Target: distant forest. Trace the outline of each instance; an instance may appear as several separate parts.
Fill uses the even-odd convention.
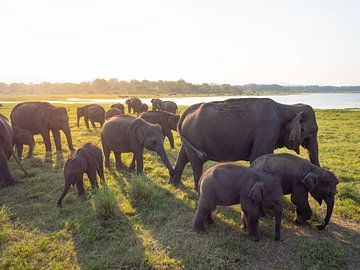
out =
[[[303,86],[286,86],[274,84],[253,84],[241,85],[219,84],[195,84],[189,83],[183,80],[173,81],[150,81],[146,80],[138,81],[136,80],[126,81],[114,79],[107,80],[103,79],[95,79],[94,81],[90,81],[78,83],[56,83],[44,82],[37,84],[12,83],[8,84],[0,82],[0,94],[11,94],[13,95],[20,94],[108,94],[127,95],[128,94],[146,94],[157,95],[164,94],[168,95],[183,94],[228,94],[253,95],[271,93],[280,94],[284,93],[333,92],[360,92],[360,86],[343,86],[339,87],[333,86],[319,86],[315,85]]]

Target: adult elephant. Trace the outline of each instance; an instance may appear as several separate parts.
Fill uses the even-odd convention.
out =
[[[61,143],[60,130],[62,130],[66,137],[69,149],[74,152],[69,124],[69,119],[66,107],[56,107],[47,102],[24,102],[16,105],[12,111],[10,117],[12,125],[16,126],[20,128],[29,130],[34,135],[39,134],[42,136],[47,152],[51,152],[52,148],[50,138],[50,131],[52,132],[54,139],[57,151],[61,151]]]
[[[135,113],[139,114],[143,112],[143,108],[142,103],[140,99],[135,97],[133,97],[125,101],[128,107],[128,111],[130,114],[132,110]]]
[[[177,131],[177,125],[180,118],[180,116],[178,115],[166,112],[158,111],[150,111],[148,112],[142,113],[139,117],[150,123],[160,125],[162,129],[162,132],[163,136],[168,138],[171,148],[174,149],[174,139],[172,134],[172,130]]]
[[[177,108],[178,110],[176,103],[172,101],[163,101],[159,99],[152,99],[151,101],[153,108],[154,111],[156,111],[156,110],[169,112],[175,114],[177,113]]]
[[[99,105],[95,104],[91,104],[86,106],[78,107],[77,110],[77,125],[79,128],[79,122],[82,117],[84,117],[84,121],[87,128],[88,130],[89,128],[89,119],[94,129],[96,129],[95,121],[96,122],[100,123],[101,128],[102,127],[105,121],[105,111],[103,107]]]
[[[161,158],[168,170],[170,175],[173,175],[173,169],[167,157],[163,144],[164,138],[161,132],[160,126],[148,123],[145,120],[126,115],[122,115],[120,116],[114,117],[107,121],[105,123],[101,133],[101,139],[105,160],[105,166],[109,168],[110,166],[109,156],[111,151],[113,151],[115,156],[116,164],[117,169],[121,169],[122,165],[121,158],[121,153],[132,152],[133,154],[133,158],[129,170],[134,170],[136,161],[137,173],[139,174],[143,172],[143,147],[151,151],[155,151]]]
[[[261,155],[273,153],[274,149],[285,147],[299,153],[299,146],[301,145],[308,150],[311,162],[316,165],[320,166],[318,158],[317,125],[314,111],[310,106],[302,104],[290,105],[281,104],[267,98],[239,98],[192,105],[184,112],[179,121],[178,130],[182,143],[176,162],[175,173],[172,181],[174,185],[179,184],[184,167],[190,161],[194,175],[194,189],[198,189],[198,182],[202,172],[203,164],[208,160],[219,161],[229,161],[246,160],[251,162]]]
[[[14,185],[14,180],[11,174],[8,166],[7,161],[12,155],[16,161],[25,174],[28,175],[21,165],[17,157],[13,151],[13,131],[10,125],[8,119],[4,115],[0,114],[0,186],[3,187]]]

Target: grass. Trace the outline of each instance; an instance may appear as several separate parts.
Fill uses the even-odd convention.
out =
[[[262,238],[259,243],[251,242],[240,228],[240,207],[219,207],[214,214],[215,225],[207,226],[208,235],[198,235],[193,231],[192,224],[198,198],[193,190],[192,172],[190,166],[186,167],[183,177],[184,186],[177,189],[168,184],[168,173],[161,161],[155,154],[145,150],[144,161],[144,173],[141,177],[123,170],[119,172],[114,167],[113,155],[110,169],[105,170],[106,185],[97,192],[92,191],[88,179],[84,177],[85,188],[90,195],[84,200],[78,199],[75,188],[65,197],[61,210],[56,208],[56,201],[63,188],[62,166],[70,155],[63,136],[63,152],[46,156],[44,144],[39,136],[35,136],[36,144],[33,159],[23,159],[24,168],[35,175],[26,178],[14,161],[10,160],[10,168],[16,180],[16,186],[0,190],[0,269],[244,269],[357,269],[359,264],[360,243],[360,110],[318,110],[320,159],[322,166],[331,170],[340,178],[333,219],[325,231],[319,232],[314,227],[325,215],[325,206],[319,207],[312,198],[311,203],[314,214],[308,225],[300,227],[293,224],[294,208],[286,195],[281,241],[274,242],[274,220],[270,217],[261,219],[259,227]],[[99,130],[86,130],[85,126],[76,127],[75,105],[68,105],[74,146],[90,141],[100,145]],[[170,149],[167,139],[165,144],[170,162],[175,163],[177,152],[181,143],[176,133],[175,150]],[[5,103],[0,112],[8,116],[13,106]],[[122,156],[125,164],[130,165],[132,156],[128,154]],[[215,164],[208,161],[205,169]],[[300,155],[307,157],[304,150]]]

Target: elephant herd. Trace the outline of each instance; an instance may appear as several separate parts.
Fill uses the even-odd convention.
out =
[[[57,151],[61,150],[60,130],[65,133],[69,149],[74,152],[64,165],[65,188],[56,204],[60,206],[71,185],[76,186],[80,197],[84,195],[83,174],[87,174],[93,188],[97,188],[96,172],[104,182],[103,155],[105,167],[110,168],[110,154],[114,152],[116,167],[119,171],[125,167],[121,159],[121,154],[130,152],[134,155],[128,171],[136,170],[139,175],[143,172],[143,153],[145,148],[160,156],[169,173],[170,183],[176,186],[180,185],[182,173],[187,163],[191,164],[194,180],[194,188],[198,193],[199,199],[194,221],[194,230],[200,233],[205,232],[204,225],[214,223],[211,214],[217,205],[227,206],[237,204],[241,204],[244,229],[254,241],[259,241],[258,226],[259,218],[264,214],[263,209],[272,209],[275,217],[275,240],[280,239],[280,231],[283,208],[283,195],[290,194],[292,203],[296,206],[296,223],[301,225],[311,218],[312,213],[308,200],[308,193],[320,204],[324,201],[327,206],[326,216],[317,229],[324,229],[329,222],[332,214],[338,179],[329,171],[320,167],[318,153],[317,124],[314,110],[310,106],[302,104],[286,105],[278,103],[268,98],[244,98],[195,104],[187,108],[181,116],[176,114],[179,110],[174,102],[152,99],[152,112],[139,98],[131,98],[126,101],[129,113],[133,112],[139,116],[125,115],[125,106],[119,103],[112,105],[110,110],[106,112],[100,105],[92,104],[77,108],[77,127],[82,116],[88,129],[90,121],[94,129],[99,122],[101,128],[101,141],[102,149],[88,142],[74,151],[66,108],[54,106],[45,102],[26,102],[18,104],[13,109],[10,116],[12,129],[6,117],[0,116],[0,180],[3,187],[14,183],[6,163],[11,155],[21,164],[14,153],[12,146],[16,146],[19,158],[21,158],[22,145],[28,144],[30,157],[34,146],[33,135],[38,134],[42,136],[47,151],[51,151],[50,130],[53,135]],[[168,137],[171,148],[175,147],[172,131],[177,131],[182,142],[174,168],[170,164],[164,146],[164,138]],[[308,151],[310,162],[292,154],[273,154],[275,149],[285,147],[299,154],[300,145]],[[203,173],[203,165],[208,160],[222,162]],[[240,160],[250,161],[249,168],[227,162]]]

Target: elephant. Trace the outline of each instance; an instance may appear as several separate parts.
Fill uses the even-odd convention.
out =
[[[166,111],[175,114],[177,113],[177,108],[178,110],[176,103],[172,101],[163,101],[160,99],[156,98],[151,100],[152,106],[154,111],[158,110],[161,111]]]
[[[116,103],[116,104],[111,105],[111,108],[116,108],[122,111],[122,114],[125,114],[125,106],[124,105],[120,103]]]
[[[128,107],[128,111],[130,114],[133,109],[133,112],[139,114],[143,112],[143,108],[141,100],[135,97],[133,97],[129,99],[124,103],[126,103]]]
[[[142,108],[141,112],[147,112],[148,110],[148,105],[144,103],[142,103]]]
[[[101,128],[102,127],[105,121],[105,111],[103,107],[99,105],[95,104],[91,104],[82,107],[78,107],[77,110],[77,127],[79,127],[79,122],[82,116],[83,118],[84,116],[84,121],[87,129],[89,129],[89,119],[94,129],[96,129],[95,121],[96,122],[100,123]]]
[[[35,142],[33,136],[29,130],[27,129],[22,129],[16,126],[12,126],[13,132],[13,145],[15,145],[17,150],[18,157],[21,161],[22,155],[23,145],[28,145],[29,147],[28,157],[29,159],[32,155],[35,144]]]
[[[215,210],[217,205],[227,206],[240,204],[243,212],[243,227],[248,233],[253,241],[259,241],[259,236],[257,228],[259,219],[262,214],[263,209],[270,209],[274,211],[275,217],[275,241],[280,239],[281,220],[283,209],[283,202],[280,178],[272,175],[260,172],[238,165],[227,163],[221,163],[207,170],[202,176],[200,182],[200,192],[196,214],[194,220],[194,229],[198,232],[204,232],[204,222],[206,221],[210,224],[214,222],[211,216],[211,212]]]
[[[194,176],[194,189],[198,190],[198,182],[202,172],[203,164],[208,160],[219,161],[217,162],[244,160],[252,162],[259,156],[273,153],[274,149],[286,147],[299,153],[299,146],[301,145],[308,150],[311,162],[319,167],[317,133],[318,127],[313,108],[305,104],[287,105],[278,103],[268,98],[240,98],[196,104],[186,109],[180,118],[178,126],[178,132],[182,141],[182,145],[179,151],[175,167],[175,175],[170,180],[175,186],[179,184],[184,167],[190,161]]]
[[[112,108],[106,112],[105,117],[106,120],[110,119],[112,117],[117,115],[121,115],[125,113],[124,112],[115,107]]]
[[[291,194],[291,202],[296,205],[296,217],[295,222],[299,224],[304,224],[311,217],[312,212],[308,202],[308,192],[321,205],[324,200],[328,208],[327,209],[326,216],[321,224],[317,225],[317,229],[321,230],[325,228],[329,222],[333,211],[336,190],[336,186],[339,181],[332,172],[321,168],[302,158],[286,153],[280,154],[272,154],[264,155],[256,159],[251,165],[252,169],[268,173],[281,178],[281,183],[284,194]]]
[[[148,112],[142,113],[139,117],[150,123],[160,125],[162,129],[162,133],[164,137],[167,137],[170,143],[171,148],[174,149],[174,139],[171,130],[177,131],[177,125],[180,118],[180,116],[178,115],[166,112],[158,111],[150,111]]]
[[[64,132],[67,140],[68,146],[71,151],[75,150],[72,143],[72,139],[69,124],[69,119],[66,107],[56,107],[47,102],[24,102],[16,105],[13,109],[10,116],[12,125],[16,126],[20,128],[29,130],[32,135],[40,134],[42,136],[47,152],[51,152],[52,150],[50,138],[50,131],[52,132],[54,139],[57,151],[61,151],[61,144],[60,129]]]
[[[65,184],[64,185],[64,189],[61,195],[57,201],[57,207],[61,207],[64,198],[68,192],[70,186],[77,186],[78,194],[80,198],[85,195],[83,183],[83,174],[86,173],[90,181],[92,188],[94,189],[99,187],[97,181],[96,173],[98,174],[103,184],[105,181],[103,165],[103,157],[102,152],[100,148],[93,144],[88,142],[82,146],[65,162],[63,170]]]
[[[135,162],[136,160],[137,173],[140,174],[143,172],[143,147],[151,151],[155,151],[161,158],[168,170],[170,175],[173,175],[173,169],[167,157],[163,144],[164,138],[161,131],[161,127],[158,125],[150,124],[143,119],[125,115],[114,117],[105,122],[101,134],[101,139],[105,160],[105,165],[108,169],[110,166],[110,160],[109,162],[110,151],[114,152],[116,163],[116,167],[119,171],[123,165],[121,161],[121,153],[132,152],[133,154],[133,158],[129,170],[132,171],[135,169]]]
[[[13,150],[13,131],[10,125],[8,119],[4,115],[0,114],[0,186],[3,187],[12,186],[15,182],[13,177],[10,172],[7,162],[12,155],[15,160],[23,171],[27,177],[29,175],[24,168],[23,168]]]

